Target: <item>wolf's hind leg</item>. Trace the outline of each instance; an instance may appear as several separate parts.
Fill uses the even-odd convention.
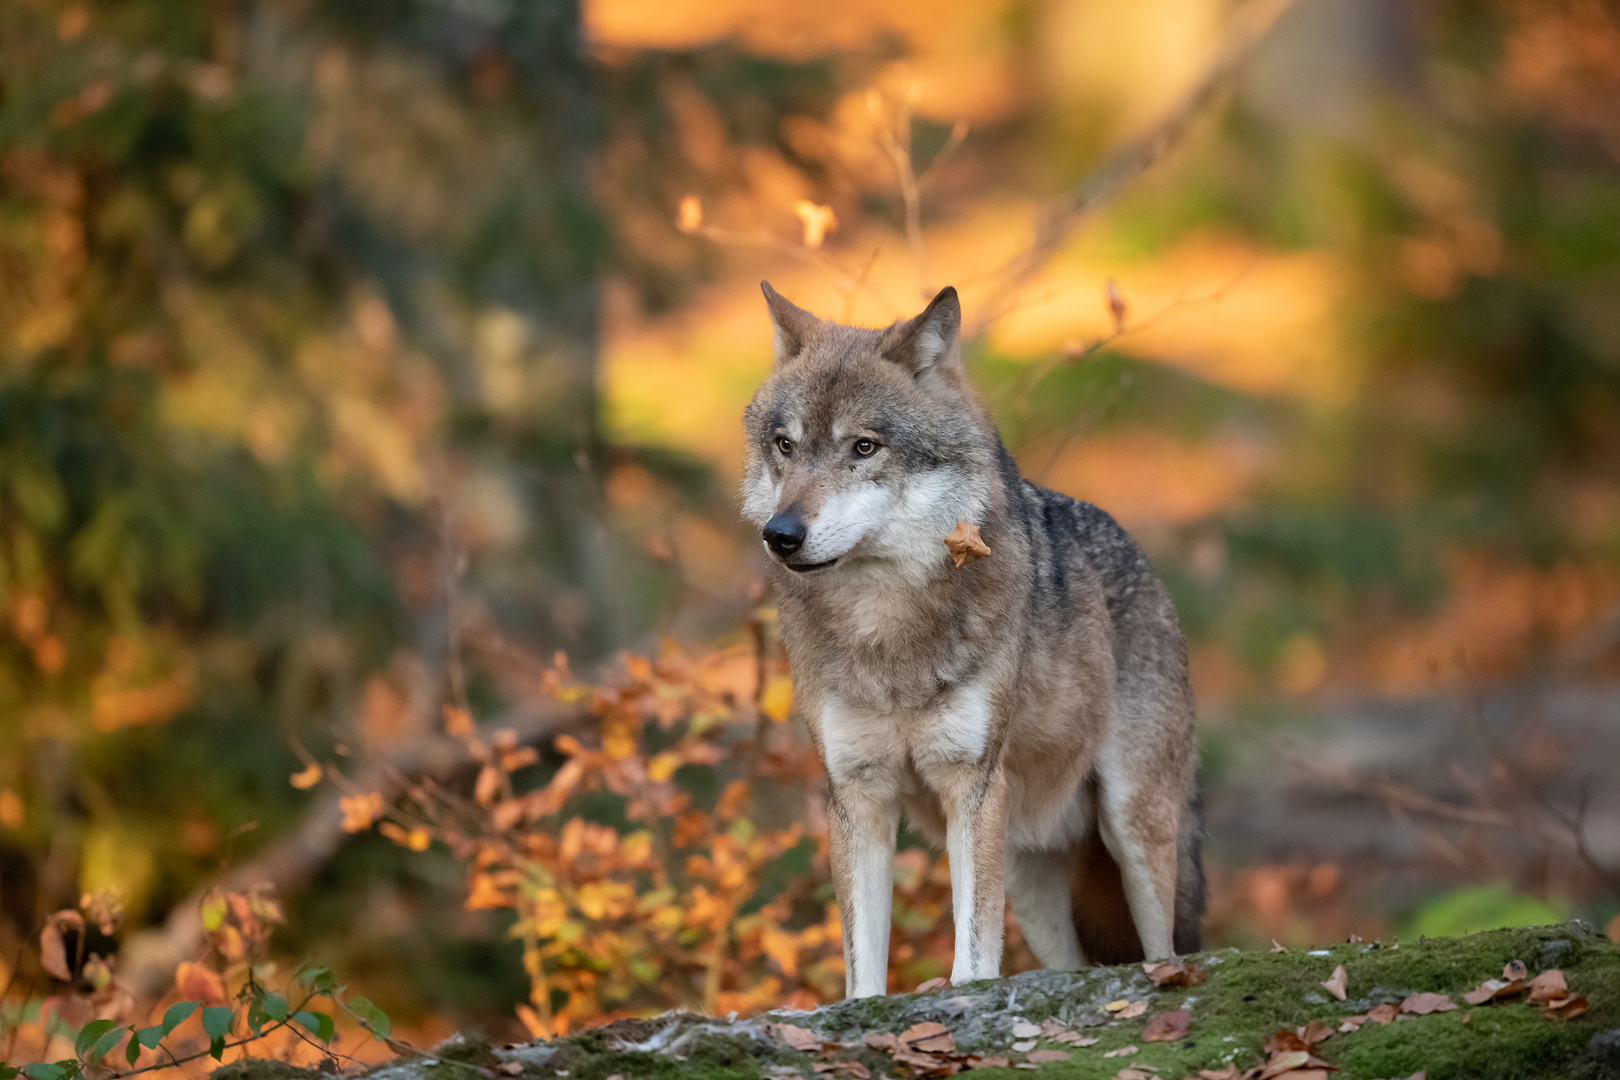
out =
[[[1072,911],[1072,887],[1074,852],[1065,850],[1010,850],[1007,855],[1006,892],[1021,932],[1043,967],[1058,970],[1076,970],[1084,966]]]
[[[1153,960],[1174,956],[1172,932],[1177,885],[1177,858],[1180,806],[1176,800],[1159,797],[1145,784],[1134,783],[1130,771],[1118,762],[1104,762],[1099,771],[1101,801],[1099,820],[1101,836],[1119,868],[1125,895],[1146,959]]]

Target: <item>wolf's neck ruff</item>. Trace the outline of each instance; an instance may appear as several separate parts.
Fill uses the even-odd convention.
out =
[[[950,853],[957,945],[953,982],[999,973],[1003,905],[1009,898],[1027,939],[1047,967],[1165,955],[1196,948],[1202,896],[1195,789],[1193,711],[1182,638],[1166,592],[1133,542],[1105,512],[1024,481],[965,377],[961,359],[959,302],[947,288],[918,316],[879,330],[823,322],[765,287],[778,360],[744,415],[749,439],[743,514],[761,527],[799,703],[829,774],[833,872],[845,929],[846,981],[851,995],[885,990],[891,866],[898,814]],[[994,556],[955,566],[944,539],[963,522],[976,527]]]

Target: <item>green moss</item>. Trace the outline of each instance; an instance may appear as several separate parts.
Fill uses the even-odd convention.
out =
[[[212,1080],[331,1080],[331,1075],[318,1070],[299,1067],[283,1062],[267,1059],[248,1059],[239,1060],[215,1069],[210,1075]]]

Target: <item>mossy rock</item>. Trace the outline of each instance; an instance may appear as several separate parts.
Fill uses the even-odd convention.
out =
[[[1258,1064],[1269,1036],[1316,1020],[1337,1029],[1342,1019],[1423,991],[1448,994],[1460,1008],[1335,1034],[1318,1046],[1318,1054],[1338,1069],[1337,1080],[1404,1078],[1421,1069],[1429,1080],[1511,1080],[1515,1078],[1620,1079],[1620,949],[1579,922],[1550,927],[1495,931],[1463,938],[1343,945],[1308,952],[1260,953],[1220,950],[1189,958],[1208,972],[1208,981],[1198,987],[1155,990],[1139,966],[1100,967],[1078,972],[1039,971],[924,993],[845,1002],[808,1012],[780,1012],[729,1023],[683,1014],[620,1022],[551,1042],[489,1048],[496,1064],[518,1062],[526,1080],[603,1080],[615,1074],[634,1080],[818,1077],[816,1062],[858,1060],[877,1076],[905,1077],[910,1070],[861,1045],[867,1032],[899,1032],[920,1021],[939,1021],[950,1029],[960,1052],[1024,1059],[1010,1048],[1014,1023],[1052,1018],[1099,1041],[1082,1049],[1042,1042],[1041,1048],[1069,1052],[1069,1060],[1045,1063],[1033,1072],[1053,1080],[1109,1080],[1123,1067],[1150,1068],[1162,1080],[1180,1080],[1204,1069]],[[1533,973],[1555,966],[1563,970],[1572,993],[1588,998],[1587,1014],[1571,1020],[1552,1019],[1523,999],[1469,1008],[1460,996],[1513,960],[1523,961]],[[445,1080],[450,1075],[440,1058],[399,1061],[372,1071],[369,1080]],[[1142,1041],[1143,1027],[1157,1014],[1184,1007],[1193,1018],[1187,1039],[1172,1043]],[[785,1048],[766,1026],[774,1022],[811,1029],[827,1045],[819,1056]],[[1122,1021],[1104,1010],[1111,1001],[1149,999],[1146,1014]],[[1338,1002],[1321,985],[1341,963],[1348,974],[1349,1001]],[[972,1069],[986,1080],[1011,1080],[1031,1075],[1027,1069]],[[1107,1058],[1104,1052],[1135,1045],[1130,1056]]]

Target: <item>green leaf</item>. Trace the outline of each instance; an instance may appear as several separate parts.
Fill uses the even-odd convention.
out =
[[[119,1027],[116,1021],[109,1019],[99,1019],[86,1024],[80,1031],[75,1040],[75,1053],[80,1057],[84,1057],[89,1050],[108,1032]]]
[[[201,1021],[204,1029],[211,1039],[217,1042],[222,1040],[230,1032],[232,1019],[232,1009],[225,1006],[203,1007]]]
[[[209,1054],[217,1060],[222,1060],[223,1052],[225,1048],[225,1041],[223,1037],[217,1037],[212,1040],[210,1046]]]
[[[201,905],[201,921],[205,929],[211,932],[219,930],[223,924],[227,913],[227,902],[223,895],[215,894]]]
[[[21,1072],[32,1080],[62,1080],[67,1074],[66,1070],[55,1064],[39,1062],[22,1065]]]
[[[332,972],[328,968],[318,967],[301,972],[298,977],[301,984],[307,987],[313,987],[324,994],[330,994],[334,988],[334,982]]]
[[[0,1062],[0,1080],[15,1080],[15,1077],[19,1075],[20,1070]]]
[[[335,1029],[332,1018],[325,1013],[310,1011],[299,1011],[293,1015],[292,1019],[313,1033],[321,1042],[331,1042]]]
[[[261,1006],[265,1014],[272,1019],[278,1022],[286,1021],[289,1015],[289,1005],[285,996],[278,992],[269,992],[264,995]]]
[[[87,1061],[94,1062],[100,1061],[104,1056],[112,1051],[125,1034],[124,1028],[115,1028],[108,1032],[94,1045],[86,1059]]]
[[[126,1060],[130,1066],[134,1066],[138,1059],[140,1053],[141,1047],[139,1039],[134,1034],[134,1029],[131,1028],[132,1035],[127,1044],[125,1050],[125,1054]]]
[[[198,1007],[199,1002],[191,1001],[184,1001],[172,1005],[165,1013],[161,1022],[162,1033],[166,1036],[174,1031],[176,1027],[190,1017]]]
[[[349,1002],[349,1007],[379,1039],[387,1039],[391,1030],[391,1023],[386,1013],[368,999],[363,997],[356,997]]]
[[[150,1049],[156,1048],[166,1033],[160,1024],[138,1030],[135,1037],[142,1045]]]

